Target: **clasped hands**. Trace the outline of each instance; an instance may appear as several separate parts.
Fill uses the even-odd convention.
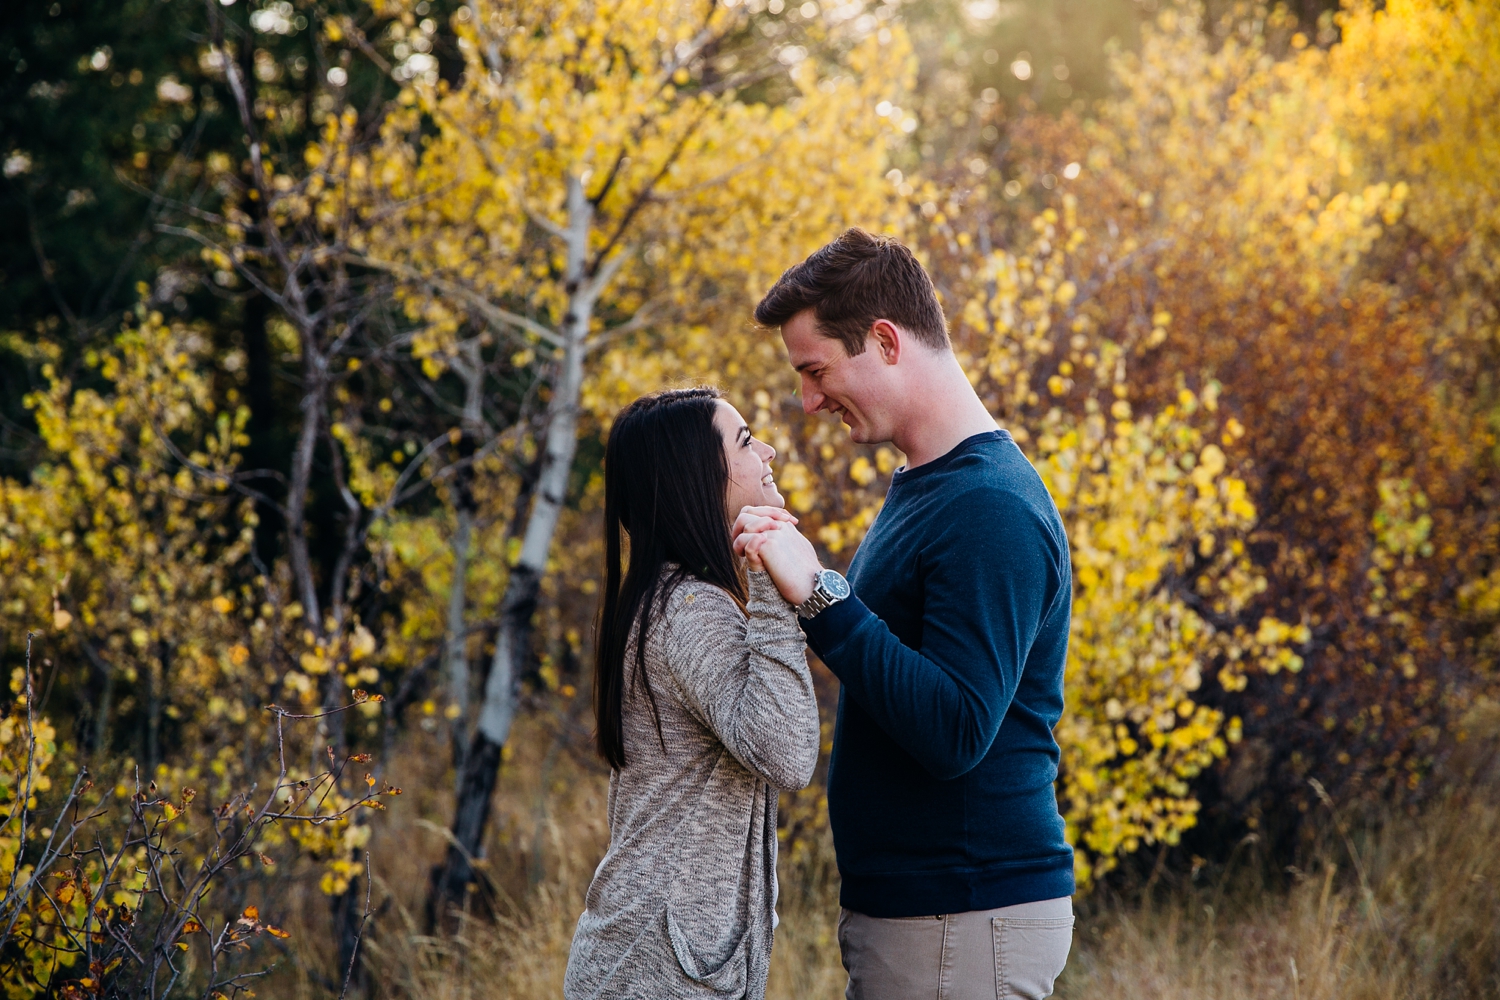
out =
[[[767,572],[783,598],[793,605],[800,605],[811,596],[817,574],[822,568],[812,544],[797,530],[798,519],[785,509],[771,506],[747,506],[742,509],[733,526],[732,535],[734,552],[745,559],[750,569]]]

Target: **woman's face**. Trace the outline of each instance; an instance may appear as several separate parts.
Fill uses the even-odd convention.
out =
[[[714,422],[723,443],[728,463],[729,475],[726,503],[729,516],[734,519],[744,506],[767,506],[784,507],[785,503],[774,482],[770,463],[776,454],[775,449],[752,436],[746,423],[738,411],[726,401],[718,399]]]

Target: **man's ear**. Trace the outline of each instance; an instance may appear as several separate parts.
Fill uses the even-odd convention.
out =
[[[871,345],[875,348],[883,362],[889,365],[898,364],[903,346],[903,332],[889,320],[879,319],[873,323],[870,333]]]

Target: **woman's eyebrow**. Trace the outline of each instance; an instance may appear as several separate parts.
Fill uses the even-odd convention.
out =
[[[748,440],[751,435],[748,425],[742,425],[739,431],[739,437],[741,441]]]

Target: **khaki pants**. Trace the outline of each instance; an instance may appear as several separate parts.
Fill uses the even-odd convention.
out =
[[[1069,953],[1074,921],[1070,898],[1065,897],[988,910],[936,916],[891,919],[871,917],[845,909],[841,913],[837,931],[843,964],[849,974],[845,1000],[1040,1000],[1050,995]]]

